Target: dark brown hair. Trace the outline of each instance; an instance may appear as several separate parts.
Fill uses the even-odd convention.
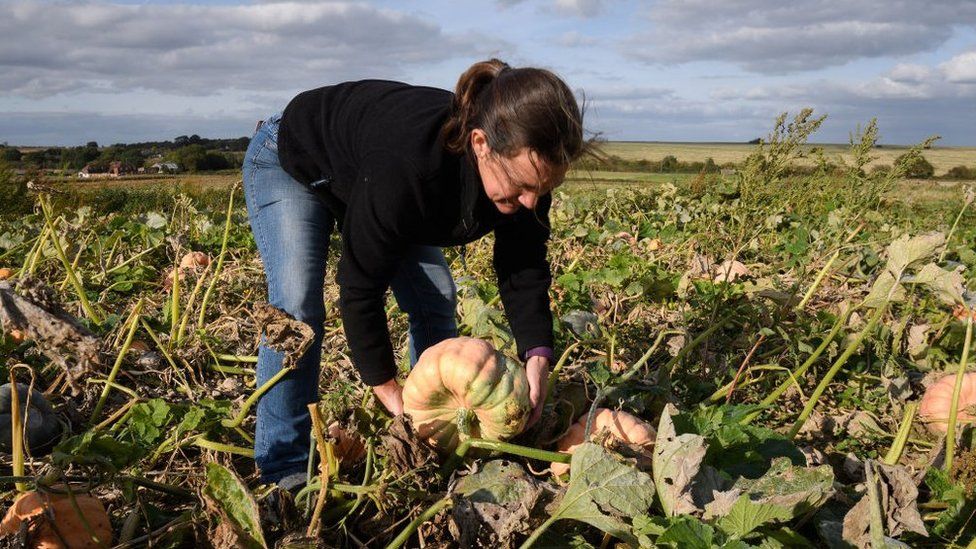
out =
[[[523,147],[535,151],[541,159],[553,166],[567,166],[587,151],[589,145],[583,138],[582,112],[571,90],[558,76],[548,70],[537,68],[513,68],[498,59],[492,59],[474,64],[461,75],[456,87],[452,112],[441,131],[447,149],[458,154],[469,152],[470,134],[475,129],[484,130],[491,151],[506,157],[515,156]]]

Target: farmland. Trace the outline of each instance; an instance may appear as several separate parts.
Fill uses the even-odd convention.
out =
[[[944,420],[921,417],[917,407],[922,394],[935,379],[968,368],[976,278],[976,222],[971,183],[906,180],[897,170],[870,172],[871,136],[838,158],[839,170],[795,174],[784,168],[802,160],[803,132],[763,148],[720,146],[656,149],[654,144],[609,143],[607,153],[627,158],[732,159],[740,164],[734,173],[693,175],[576,171],[554,196],[550,254],[558,363],[550,376],[551,394],[542,421],[510,442],[449,459],[432,453],[400,420],[390,419],[355,378],[335,305],[338,289],[326,284],[327,318],[318,413],[326,425],[335,422],[364,441],[365,458],[342,462],[332,437],[318,443],[325,467],[310,466],[310,483],[293,506],[257,481],[252,454],[255,353],[264,328],[254,304],[267,299],[263,274],[234,174],[64,185],[50,180],[23,196],[32,207],[0,220],[0,265],[14,271],[0,291],[70,314],[101,347],[98,360],[80,361],[80,350],[35,326],[5,323],[3,376],[36,386],[51,400],[66,427],[50,454],[2,454],[7,502],[19,488],[89,492],[106,503],[116,543],[137,546],[261,547],[287,536],[291,547],[463,546],[470,545],[572,547],[812,547],[906,543],[914,547],[968,546],[976,537],[976,440],[962,410]],[[458,320],[463,334],[487,340],[511,355],[513,346],[492,273],[491,240],[445,251],[459,286]],[[603,436],[578,448],[562,478],[547,472],[558,437],[597,406],[627,411],[658,429],[653,451]],[[406,375],[406,319],[390,300],[391,330]],[[938,161],[937,150],[925,150],[925,157],[938,166],[975,165],[972,149]],[[960,435],[949,440],[930,431],[940,420]],[[191,250],[208,254],[207,264],[181,263]],[[332,254],[326,278],[334,280],[336,253]]]

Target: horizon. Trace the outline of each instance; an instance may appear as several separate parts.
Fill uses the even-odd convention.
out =
[[[939,134],[941,147],[976,146],[976,3],[965,0],[937,0],[920,12],[910,3],[892,5],[882,0],[815,0],[801,8],[770,0],[654,0],[502,0],[458,6],[446,0],[317,2],[242,0],[80,0],[70,3],[16,0],[0,3],[0,140],[26,147],[162,141],[181,135],[249,136],[256,121],[280,110],[300,91],[347,80],[381,78],[451,89],[462,71],[475,61],[496,56],[516,66],[539,66],[555,70],[586,103],[587,129],[615,141],[683,143],[738,143],[769,135],[777,115],[810,107],[828,119],[812,138],[828,144],[846,143],[850,134],[877,117],[880,144],[909,146]]]

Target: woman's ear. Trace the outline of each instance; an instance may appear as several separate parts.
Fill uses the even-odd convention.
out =
[[[490,147],[488,144],[487,137],[484,131],[480,129],[472,129],[470,136],[470,142],[472,151],[478,159],[484,159],[491,151]]]

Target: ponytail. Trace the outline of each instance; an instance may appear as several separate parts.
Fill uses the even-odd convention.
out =
[[[463,153],[467,148],[467,144],[471,122],[476,118],[475,105],[478,98],[482,93],[498,76],[503,71],[511,68],[508,64],[494,58],[487,61],[477,62],[467,69],[460,77],[456,86],[452,114],[443,127],[442,132],[447,149],[455,153]]]
[[[587,151],[590,144],[583,139],[582,113],[571,90],[558,76],[548,70],[536,68],[513,68],[497,58],[472,64],[459,78],[450,115],[442,128],[441,133],[446,149],[456,154],[465,154],[470,150],[470,134],[475,128],[484,131],[492,152],[508,157],[514,156],[523,148],[531,149],[552,166],[567,166]]]

